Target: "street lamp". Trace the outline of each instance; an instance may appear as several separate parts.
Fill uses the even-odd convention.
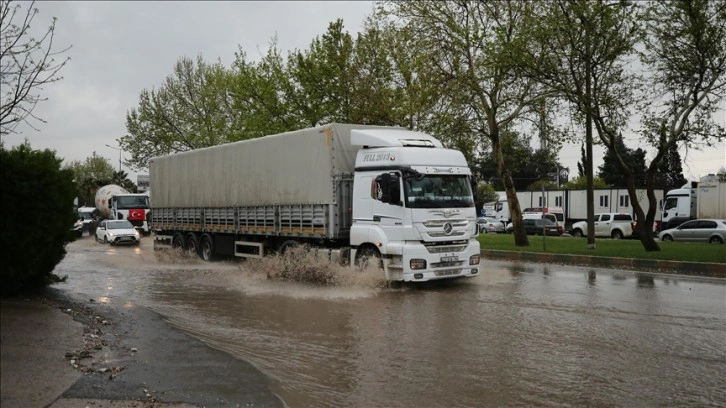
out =
[[[119,174],[121,171],[122,157],[121,157],[123,149],[115,147],[108,144],[105,144],[105,146],[119,151]]]

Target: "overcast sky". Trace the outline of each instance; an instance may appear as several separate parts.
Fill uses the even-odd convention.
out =
[[[72,58],[62,72],[63,80],[47,86],[44,95],[50,99],[39,104],[34,113],[49,123],[36,123],[39,132],[25,126],[19,126],[20,134],[4,136],[6,146],[14,146],[29,138],[32,147],[38,149],[51,148],[67,161],[84,160],[94,152],[109,159],[114,166],[118,166],[119,151],[105,146],[119,146],[115,140],[126,133],[125,120],[128,110],[137,107],[141,90],[157,87],[172,73],[174,65],[181,56],[194,57],[201,54],[207,62],[219,59],[229,67],[239,46],[246,51],[248,59],[256,59],[265,52],[272,37],[277,35],[279,48],[284,51],[307,48],[313,38],[325,32],[329,22],[342,17],[346,30],[354,34],[361,29],[364,18],[372,12],[373,3],[368,1],[289,1],[247,1],[225,2],[200,1],[56,2],[36,2],[39,11],[33,27],[45,27],[57,16],[55,48],[73,46],[66,54]],[[713,172],[726,165],[726,143],[721,143],[716,147],[700,152],[690,151],[684,163],[685,176],[692,179]],[[579,144],[561,151],[560,160],[575,176],[580,153]],[[596,166],[602,163],[602,149],[595,148]],[[726,113],[719,112],[719,124],[726,126]],[[123,166],[135,182],[137,173]],[[633,148],[638,146],[625,141]]]

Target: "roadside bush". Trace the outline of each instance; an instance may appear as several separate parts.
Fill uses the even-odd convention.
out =
[[[5,296],[39,289],[59,279],[51,272],[66,254],[65,245],[74,238],[70,228],[77,217],[74,211],[73,204],[75,188],[71,171],[61,169],[62,159],[57,158],[53,150],[33,150],[27,142],[8,151],[3,145],[0,151],[0,217],[2,228],[0,236],[0,246],[3,252],[0,268],[0,295]]]

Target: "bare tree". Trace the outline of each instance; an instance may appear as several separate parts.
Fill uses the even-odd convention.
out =
[[[56,20],[54,16],[50,25],[38,40],[32,35],[31,24],[38,13],[38,9],[34,7],[34,2],[30,3],[26,10],[19,4],[13,5],[11,0],[0,0],[0,85],[2,96],[2,104],[0,108],[0,135],[15,133],[18,125],[24,122],[36,130],[31,121],[46,122],[32,113],[38,102],[48,100],[40,94],[46,85],[62,79],[58,74],[71,57],[65,57],[60,60],[56,59],[71,47],[54,52],[53,47]]]

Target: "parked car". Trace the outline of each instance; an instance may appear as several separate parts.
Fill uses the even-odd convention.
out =
[[[480,233],[504,233],[504,224],[493,217],[488,217],[480,217],[477,219],[477,223]]]
[[[723,244],[726,240],[726,220],[718,219],[698,219],[685,222],[675,228],[668,229],[660,232],[659,237],[660,241],[677,241],[700,242],[706,242],[718,244]]]
[[[528,235],[543,235],[543,229],[545,234],[549,236],[558,236],[563,235],[564,231],[563,227],[558,225],[557,222],[551,220],[547,218],[543,218],[541,219],[524,219],[523,221],[525,230]]]
[[[140,234],[128,220],[102,220],[96,229],[95,235],[96,241],[100,242],[109,243],[113,245],[122,244],[138,245],[140,242]]]
[[[614,239],[631,238],[633,234],[632,225],[633,219],[630,214],[620,213],[599,213],[594,215],[594,222],[595,236],[600,237],[610,237]],[[587,236],[587,221],[580,221],[574,223],[572,227],[572,235],[576,237]]]
[[[557,226],[563,226],[558,221],[555,214],[543,213],[523,212],[522,215],[523,220],[530,219],[547,219],[553,222]],[[513,232],[514,227],[512,221],[505,226],[505,232],[509,233]],[[564,227],[563,230],[564,232]]]

